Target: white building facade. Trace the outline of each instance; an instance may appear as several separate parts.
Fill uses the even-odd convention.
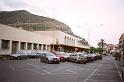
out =
[[[53,50],[57,50],[70,51],[68,50],[73,51],[75,51],[75,48],[83,49],[87,49],[90,48],[86,45],[80,45],[78,44],[78,40],[79,38],[75,36],[70,35],[66,33],[59,31],[38,31],[32,32],[16,28],[0,24],[0,55],[12,55],[10,54],[14,53],[19,50],[50,50],[48,51]]]

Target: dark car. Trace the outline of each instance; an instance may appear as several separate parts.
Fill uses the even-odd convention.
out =
[[[60,61],[59,57],[55,57],[57,56],[53,53],[49,52],[45,52],[41,54],[43,55],[40,56],[40,61],[42,62],[49,63],[47,64],[52,63],[59,63]]]
[[[96,58],[101,60],[102,59],[102,55],[98,53],[94,53],[96,54]]]

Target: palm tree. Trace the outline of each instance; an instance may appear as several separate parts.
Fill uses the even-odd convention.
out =
[[[104,39],[101,39],[98,43],[98,45],[97,43],[98,47],[102,49],[102,53],[103,51],[103,47],[104,49],[107,45],[107,43],[105,43]]]

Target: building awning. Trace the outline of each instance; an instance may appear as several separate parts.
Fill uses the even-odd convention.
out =
[[[82,45],[81,47],[80,45],[78,46],[69,45],[61,44],[52,44],[50,45],[61,46],[70,47],[77,48],[86,49],[90,49],[90,47],[88,46]]]

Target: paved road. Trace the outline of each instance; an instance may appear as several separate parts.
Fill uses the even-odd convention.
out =
[[[0,60],[0,82],[121,82],[121,79],[118,70],[118,68],[115,61],[114,60],[111,56],[107,56],[102,59],[104,60],[99,60],[85,64],[79,64],[68,62],[57,64],[51,64],[41,63],[39,59],[35,59],[21,60]]]

